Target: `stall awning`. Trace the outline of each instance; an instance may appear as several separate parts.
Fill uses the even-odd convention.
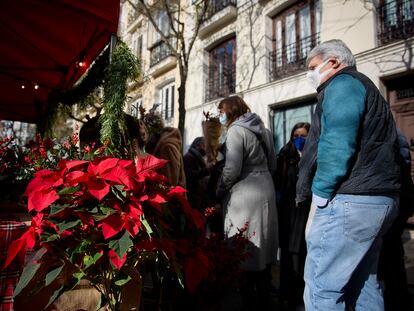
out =
[[[64,91],[69,90],[110,41],[111,35],[117,32],[120,4],[118,0],[1,0],[0,6],[0,120],[14,120],[35,123],[39,122],[45,115],[47,104],[51,94],[55,91]]]

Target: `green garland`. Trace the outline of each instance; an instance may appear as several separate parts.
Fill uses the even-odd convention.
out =
[[[127,84],[128,80],[134,80],[138,78],[140,71],[139,62],[124,42],[119,40],[113,52],[111,62],[105,71],[104,92],[104,96],[103,103],[104,111],[100,118],[101,125],[101,143],[110,143],[114,148],[120,150],[122,147],[122,140],[127,141],[125,116],[123,111],[127,97]]]

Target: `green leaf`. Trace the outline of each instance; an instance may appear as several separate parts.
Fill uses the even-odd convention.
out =
[[[58,225],[60,233],[61,233],[65,230],[72,228],[80,224],[81,222],[81,220],[79,219],[77,220],[69,222],[66,222]]]
[[[72,284],[72,288],[73,288],[80,283],[81,280],[86,274],[82,271],[79,272],[76,272],[72,274],[75,280],[77,280],[73,283],[75,284]]]
[[[126,279],[117,280],[115,283],[115,285],[120,286],[122,286],[129,282],[131,279],[130,275],[129,277],[128,275]]]
[[[112,186],[111,189],[111,191],[117,198],[119,200],[122,202],[124,202],[126,198],[126,192],[119,191],[116,185],[114,189],[114,186]]]
[[[117,185],[113,186],[119,191],[122,192],[122,190],[126,187],[123,185]]]
[[[56,268],[50,271],[46,274],[45,281],[45,286],[47,286],[53,282],[55,280],[62,270],[64,266],[64,263],[63,265]]]
[[[48,303],[45,308],[46,309],[63,293],[64,285],[63,285],[58,289],[56,290],[50,298]]]
[[[100,209],[102,213],[106,216],[107,216],[115,212],[116,211],[112,208],[107,206],[102,205],[101,207],[100,205]]]
[[[46,242],[51,242],[56,240],[60,238],[61,237],[57,234],[53,234],[49,236],[46,240]]]
[[[40,263],[37,262],[43,257],[43,255],[48,251],[44,248],[42,248],[36,252],[33,257],[30,261],[24,268],[21,275],[18,283],[14,291],[14,293],[13,297],[16,297],[29,283],[33,278],[37,271],[40,267]]]
[[[146,231],[149,236],[152,236],[150,235],[154,232],[153,231],[147,220],[142,216],[141,217],[141,222],[145,228]]]
[[[126,229],[122,237],[118,240],[111,240],[109,243],[109,247],[115,251],[119,258],[123,258],[123,256],[132,245],[133,247],[133,243],[128,232],[127,233]]]
[[[92,256],[88,255],[85,256],[83,261],[84,263],[84,269],[86,269],[93,265],[101,258],[103,254],[101,253],[96,253]]]
[[[81,187],[80,185],[76,185],[78,186],[64,188],[58,192],[59,197],[61,195],[71,194],[79,190]]]
[[[66,204],[62,205],[54,204],[51,205],[50,215],[53,215],[58,213],[69,207],[71,205]]]
[[[40,267],[39,263],[35,264],[29,264],[24,267],[22,274],[16,287],[13,296],[16,297],[29,283],[33,278],[36,273]]]

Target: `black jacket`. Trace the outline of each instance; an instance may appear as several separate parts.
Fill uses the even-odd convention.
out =
[[[185,176],[186,176],[186,183],[188,192],[187,194],[189,202],[192,207],[201,211],[206,207],[203,203],[206,201],[204,197],[206,190],[206,183],[202,184],[202,179],[209,174],[209,170],[206,166],[205,162],[202,156],[198,150],[194,148],[190,148],[188,152],[183,157]]]
[[[397,134],[394,121],[389,106],[376,87],[368,77],[356,71],[355,67],[346,67],[334,75],[349,74],[362,83],[366,89],[365,110],[360,126],[358,141],[358,147],[347,175],[338,186],[336,193],[364,195],[373,195],[390,194],[398,192],[400,188],[400,181],[399,150]],[[312,121],[311,127],[299,166],[296,201],[300,202],[310,198],[312,182],[316,169],[317,150],[321,129],[321,118],[323,106],[324,91],[334,77],[332,77],[318,88],[318,103]]]

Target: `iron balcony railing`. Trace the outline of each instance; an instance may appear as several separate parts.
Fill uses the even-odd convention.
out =
[[[222,74],[218,74],[216,70],[210,70],[209,78],[206,84],[207,88],[206,89],[206,101],[209,101],[230,95],[235,93],[236,77],[236,71],[234,67],[230,69],[223,70]]]
[[[207,11],[205,16],[205,20],[207,20],[211,18],[212,16],[226,8],[226,7],[231,6],[237,7],[237,0],[210,0],[209,5],[208,3]]]
[[[291,44],[287,45],[278,46],[276,42],[273,42],[274,50],[269,53],[270,67],[270,80],[276,80],[296,73],[305,70],[306,64],[306,59],[308,54],[311,50],[315,46],[320,43],[319,33],[312,35]]]
[[[403,40],[414,36],[414,0],[396,0],[394,1],[384,1],[378,8],[379,25],[378,38],[380,44],[387,44],[399,40]]]
[[[173,54],[171,50],[168,46],[164,41],[160,41],[154,45],[150,50],[150,67],[157,65],[159,63]],[[169,41],[172,42],[172,41],[173,40]]]

